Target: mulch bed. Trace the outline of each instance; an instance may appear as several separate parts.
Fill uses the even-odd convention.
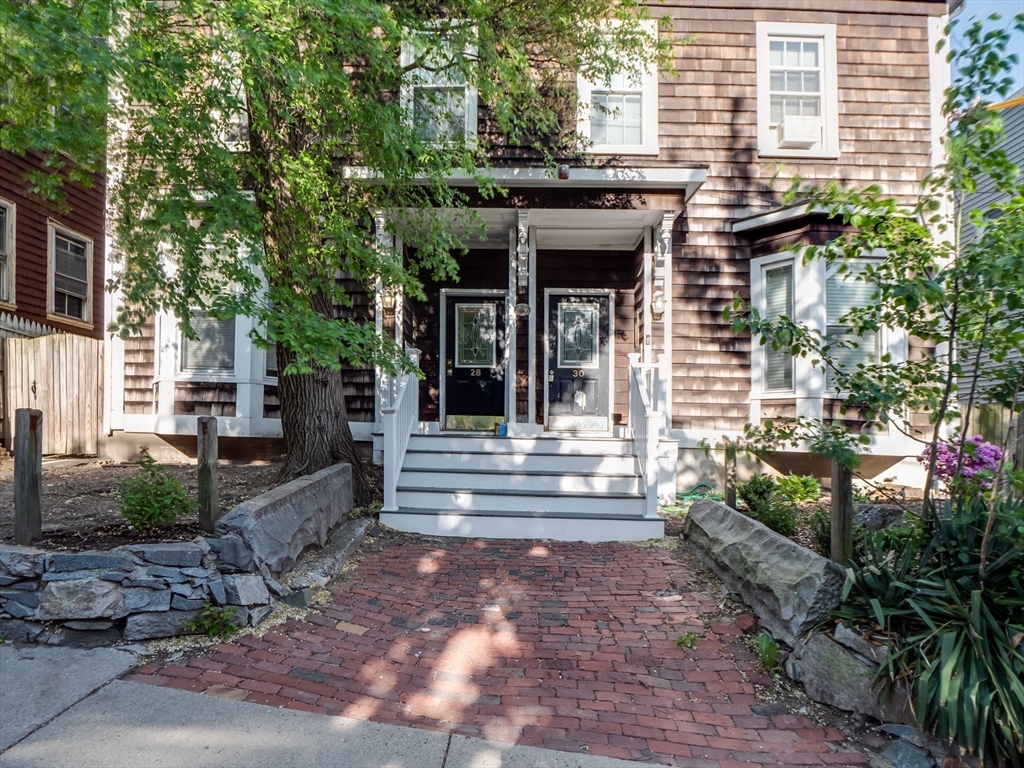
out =
[[[189,540],[201,533],[196,511],[169,525],[145,532],[133,531],[124,521],[118,510],[117,493],[120,482],[138,472],[137,465],[107,463],[90,460],[75,466],[68,466],[67,462],[43,463],[43,484],[42,537],[32,545],[49,550],[78,551],[113,548],[124,544]],[[219,500],[222,513],[278,485],[280,463],[224,465],[219,468]],[[13,493],[13,461],[0,463],[0,510],[9,510],[0,516],[0,544],[14,544]],[[197,468],[193,465],[168,465],[167,469],[184,485],[194,500],[197,494]]]

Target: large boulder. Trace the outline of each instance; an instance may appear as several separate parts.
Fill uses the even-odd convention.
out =
[[[311,547],[324,545],[332,529],[342,522],[352,507],[351,467],[347,463],[326,468],[314,474],[291,481],[238,506],[217,522],[216,531],[219,536],[233,535],[241,538],[259,565],[266,565],[275,576],[290,569],[302,553]]]
[[[777,638],[792,646],[803,635],[829,616],[839,603],[844,579],[842,570],[832,562],[772,531],[760,523],[718,502],[703,500],[693,503],[683,527],[683,532],[700,557],[731,591],[736,592],[757,614],[761,625]]]
[[[805,642],[798,643],[786,661],[786,671],[791,678],[802,683],[808,696],[814,700],[843,710],[869,715],[880,721],[891,723],[912,723],[913,719],[908,702],[908,692],[904,689],[891,689],[884,695],[872,685],[873,675],[878,666],[869,663],[825,634],[817,633]]]

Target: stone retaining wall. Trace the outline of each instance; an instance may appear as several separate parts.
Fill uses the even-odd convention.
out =
[[[200,614],[204,603],[236,607],[235,622],[254,626],[272,611],[275,601],[291,592],[273,578],[291,565],[306,548],[323,545],[331,531],[344,520],[352,506],[351,466],[339,465],[283,485],[238,506],[218,523],[218,538],[197,537],[193,542],[127,545],[110,550],[75,553],[51,552],[36,548],[0,545],[0,632],[6,641],[96,645],[122,640],[136,641],[184,633],[184,625]]]

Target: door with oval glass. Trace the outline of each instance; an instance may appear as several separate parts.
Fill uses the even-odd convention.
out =
[[[442,355],[444,366],[442,377],[444,415],[442,422],[445,429],[462,430],[492,430],[495,423],[504,422],[506,417],[506,352],[505,292],[459,292],[447,290],[442,293],[444,325]]]
[[[614,356],[612,326],[615,293],[608,291],[576,291],[547,289],[545,293],[547,327],[545,336],[547,347],[545,379],[546,406],[545,423],[549,430],[609,432],[611,425],[612,377]]]

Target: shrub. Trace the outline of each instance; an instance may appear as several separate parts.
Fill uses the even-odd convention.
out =
[[[227,639],[237,632],[240,626],[234,621],[238,607],[218,606],[207,600],[204,604],[198,616],[183,625],[183,629],[187,632],[194,632],[207,635],[212,638]]]
[[[826,558],[830,555],[831,541],[831,514],[828,508],[820,504],[815,506],[809,520],[809,524],[815,551]]]
[[[183,485],[164,468],[160,467],[143,447],[139,473],[132,477],[126,478],[120,485],[118,494],[120,513],[134,530],[147,530],[159,525],[170,524],[178,517],[189,513],[194,507]]]
[[[817,501],[821,494],[821,485],[812,475],[802,476],[792,474],[779,478],[777,482],[779,493],[793,502]]]
[[[776,532],[784,536],[789,536],[795,531],[797,524],[797,511],[794,504],[780,497],[777,492],[778,487],[773,478],[763,474],[756,474],[747,482],[737,486],[737,494],[744,503],[746,514]]]
[[[991,482],[1003,458],[1001,449],[987,441],[979,434],[968,440],[963,441],[962,449],[959,441],[947,442],[939,441],[936,445],[935,476],[944,483],[952,494],[966,497],[979,495],[992,486]],[[921,455],[917,457],[918,461],[926,466],[930,463],[932,445],[928,445]]]
[[[977,752],[984,765],[1024,766],[1024,548],[1024,502],[1000,502],[995,511],[983,577],[980,572],[982,539],[989,522],[987,508],[978,498],[971,498],[952,513],[935,510],[933,527],[924,550],[918,556],[912,536],[905,538],[896,550],[887,551],[880,537],[872,537],[863,565],[854,564],[848,569],[842,604],[834,616],[852,627],[868,624],[889,638],[890,652],[875,677],[885,688],[900,680],[911,686],[917,725],[968,752]]]

